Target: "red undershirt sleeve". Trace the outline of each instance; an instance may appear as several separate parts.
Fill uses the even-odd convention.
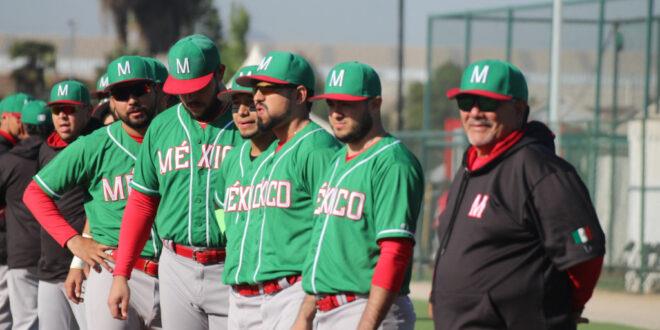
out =
[[[375,268],[372,280],[372,285],[378,286],[392,292],[398,292],[401,288],[406,272],[406,270],[412,258],[414,244],[412,240],[407,238],[385,238],[378,241],[380,248],[380,256]]]
[[[147,195],[133,189],[129,195],[122,219],[122,223],[120,229],[119,244],[116,255],[116,262],[114,272],[114,276],[123,276],[130,278],[131,271],[140,253],[149,237],[150,230],[155,218],[160,199],[157,197]]]
[[[567,269],[568,274],[573,293],[572,298],[572,307],[575,312],[583,309],[585,305],[591,297],[601,271],[603,262],[603,257],[601,256],[581,263]]]
[[[33,179],[29,184],[24,193],[23,198],[23,202],[43,228],[64,248],[66,242],[74,236],[79,234],[67,221],[63,216],[50,196],[45,193]]]

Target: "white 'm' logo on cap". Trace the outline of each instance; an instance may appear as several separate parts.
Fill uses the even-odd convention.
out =
[[[272,56],[270,56],[262,59],[256,71],[267,70],[270,63],[272,59]]]
[[[343,80],[345,72],[345,70],[343,69],[339,71],[339,75],[334,69],[331,73],[330,81],[329,82],[329,86],[334,87],[342,87],[343,85]]]
[[[250,76],[252,75],[252,71],[249,71],[245,72],[241,72],[239,73],[239,77],[246,76]]]
[[[125,63],[124,61],[124,66],[122,67],[121,63],[117,63],[118,70],[118,74],[121,75],[131,74],[131,69],[130,64],[127,60]]]
[[[182,64],[179,58],[176,58],[177,73],[180,74],[186,74],[190,73],[189,59],[187,57],[183,59],[183,63]]]
[[[58,85],[57,94],[59,96],[63,96],[68,95],[68,85],[64,84],[60,85]]]
[[[106,76],[101,78],[101,82],[100,83],[101,87],[105,87],[108,86],[109,82],[109,78]]]
[[[489,67],[488,65],[485,65],[481,71],[479,71],[479,66],[474,66],[470,80],[470,83],[486,83]]]

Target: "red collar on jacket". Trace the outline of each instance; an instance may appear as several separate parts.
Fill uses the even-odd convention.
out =
[[[61,149],[67,146],[68,144],[66,141],[62,140],[60,136],[56,132],[52,132],[49,137],[48,137],[46,142],[48,146],[49,146],[56,149]]]
[[[476,148],[473,146],[469,147],[468,151],[467,160],[467,166],[469,171],[475,171],[483,167],[494,159],[505,152],[518,142],[522,138],[524,134],[524,130],[516,130],[511,133],[506,137],[502,140],[497,143],[488,156],[478,157]]]

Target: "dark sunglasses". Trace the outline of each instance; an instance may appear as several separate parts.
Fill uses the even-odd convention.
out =
[[[281,85],[258,86],[257,86],[253,88],[254,93],[255,92],[259,91],[263,94],[281,93],[288,90],[292,90],[297,88],[297,85],[289,84],[285,84]]]
[[[232,102],[231,109],[232,113],[238,113],[242,104],[233,104]],[[249,112],[256,112],[256,106],[253,104],[252,104],[248,106]]]
[[[76,107],[71,105],[60,105],[62,106],[57,106],[51,107],[51,113],[55,115],[59,115],[62,112],[67,115],[71,115],[75,113],[76,111]]]
[[[458,108],[462,111],[469,112],[476,105],[480,111],[489,112],[495,111],[499,108],[501,104],[508,101],[501,101],[486,97],[482,96],[470,95],[462,95],[456,97]]]
[[[124,101],[128,100],[132,96],[138,98],[152,91],[152,87],[150,83],[143,82],[145,83],[141,83],[133,84],[126,86],[119,86],[111,89],[110,93],[113,98],[118,101]]]

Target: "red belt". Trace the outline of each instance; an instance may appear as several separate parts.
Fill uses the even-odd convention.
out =
[[[203,249],[188,247],[188,246],[171,243],[172,249],[176,254],[193,260],[199,263],[204,265],[213,264],[224,262],[226,257],[226,253],[225,249],[215,248],[203,248]]]
[[[141,271],[148,275],[154,277],[158,277],[158,262],[154,260],[146,258],[140,257],[138,256],[134,265],[133,269]],[[106,254],[113,255],[115,252],[115,250],[106,251]]]
[[[319,311],[326,312],[334,309],[348,303],[355,301],[358,297],[352,293],[343,293],[345,294],[329,295],[325,296],[316,300],[316,306]]]
[[[148,259],[140,257],[138,257],[133,268],[137,270],[139,270],[150,276],[154,277],[158,277],[158,262]]]
[[[271,295],[279,292],[287,288],[300,281],[303,278],[299,275],[292,275],[285,277],[264,282],[260,284],[251,285],[249,284],[243,284],[233,285],[234,290],[241,296],[255,296],[263,294]]]

